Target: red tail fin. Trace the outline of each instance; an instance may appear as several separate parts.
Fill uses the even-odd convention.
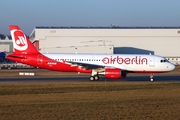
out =
[[[18,26],[13,26],[13,25],[8,28],[10,28],[10,32],[12,37],[14,50],[15,54],[32,54],[39,53],[39,51],[38,51],[27,37],[21,30]]]

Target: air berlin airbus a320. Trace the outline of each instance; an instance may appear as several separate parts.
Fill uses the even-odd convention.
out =
[[[49,54],[40,53],[34,46],[31,42],[21,30],[18,26],[10,26],[10,32],[12,37],[14,49],[13,53],[7,56],[7,59],[21,63],[29,65],[40,68],[51,70],[65,72],[75,72],[90,73],[90,81],[94,81],[99,80],[99,75],[103,75],[107,78],[116,79],[121,78],[125,78],[127,75],[127,73],[149,73],[150,75],[150,80],[153,81],[153,74],[156,73],[161,73],[171,71],[175,69],[175,66],[166,59],[164,57],[152,55],[132,54],[56,54],[58,53],[54,54],[47,53]]]

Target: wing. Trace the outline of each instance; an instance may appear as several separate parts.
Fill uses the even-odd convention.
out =
[[[93,69],[104,68],[105,66],[93,64],[85,63],[78,62],[66,61],[67,64],[71,64],[73,66],[79,66],[85,68],[86,70]]]
[[[118,68],[125,71],[126,69],[124,66],[120,65],[117,67],[116,67],[112,65],[113,66],[109,66],[105,65],[107,66],[103,65],[99,65],[95,64],[84,63],[71,61],[66,61],[67,64],[71,64],[73,66],[77,66],[85,68],[86,70],[93,69],[97,69],[110,68]]]

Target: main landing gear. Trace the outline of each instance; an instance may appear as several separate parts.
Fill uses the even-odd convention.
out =
[[[99,79],[99,77],[97,71],[93,70],[92,71],[91,75],[89,79],[91,81],[98,81]]]
[[[93,76],[90,76],[89,80],[92,81],[98,81],[99,80],[99,76],[97,75]]]
[[[153,82],[154,80],[153,73],[150,73],[150,81]]]

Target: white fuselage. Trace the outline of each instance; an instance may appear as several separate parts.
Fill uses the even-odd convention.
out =
[[[173,70],[175,67],[175,66],[164,58],[159,56],[151,55],[132,54],[58,54],[54,53],[56,54],[43,54],[46,56],[54,60],[61,62],[66,62],[64,61],[70,62],[87,64],[92,65],[103,66],[111,68],[117,68],[128,71],[137,71],[147,72],[151,71],[160,72],[165,72]]]

